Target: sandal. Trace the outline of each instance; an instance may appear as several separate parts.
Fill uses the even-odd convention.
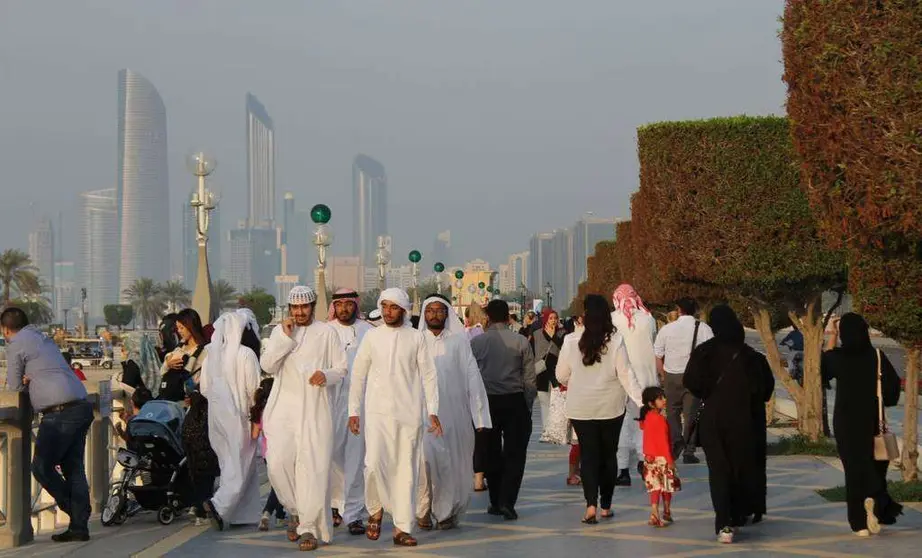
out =
[[[601,519],[610,519],[614,517],[614,512],[610,509],[602,509],[600,515]]]
[[[383,509],[376,518],[373,516],[369,518],[365,534],[368,539],[376,542],[379,538],[381,529],[381,524],[383,517]]]
[[[286,531],[288,540],[291,542],[295,542],[299,540],[300,536],[297,532],[299,525],[298,519],[294,516],[289,518],[288,526]]]
[[[338,508],[332,508],[333,528],[337,528],[341,526],[343,522],[343,518],[339,512]]]
[[[348,524],[348,528],[350,535],[361,535],[366,533],[365,525],[364,527],[362,520],[357,520]]]
[[[581,478],[577,475],[572,475],[567,478],[566,484],[569,486],[576,486],[581,485]]]
[[[437,523],[437,529],[442,530],[448,530],[457,527],[457,517],[453,516],[443,521]]]
[[[598,524],[598,520],[596,516],[594,515],[589,517],[584,517],[581,521],[581,523],[589,525],[594,525]]]
[[[410,547],[416,547],[418,543],[416,539],[409,534],[404,532],[401,532],[393,536],[393,542],[395,546]]]
[[[650,518],[647,525],[654,527],[661,528],[666,526],[662,520],[655,514],[651,512]]]
[[[426,514],[423,518],[418,518],[417,523],[418,527],[422,530],[429,531],[433,529],[433,523],[430,515]]]
[[[663,516],[662,517],[662,522],[667,525],[672,524],[673,522],[671,512],[664,512]]]
[[[301,539],[299,543],[298,547],[300,551],[312,551],[317,549],[319,544],[318,541],[314,535],[310,533],[306,533]]]

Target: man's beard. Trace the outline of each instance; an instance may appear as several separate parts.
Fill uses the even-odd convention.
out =
[[[384,317],[385,324],[389,326],[398,326],[403,324],[405,317],[405,312],[400,312],[396,318],[392,318]]]
[[[432,318],[434,319],[427,320],[426,323],[429,329],[440,331],[444,331],[447,319]]]
[[[358,312],[357,310],[348,313],[345,309],[340,311],[335,311],[336,319],[341,323],[345,325],[352,325],[356,320]]]

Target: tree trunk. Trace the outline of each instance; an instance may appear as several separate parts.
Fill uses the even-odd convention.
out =
[[[907,362],[905,374],[905,381],[904,404],[905,408],[903,426],[904,444],[901,458],[902,468],[902,477],[904,481],[918,481],[918,399],[919,391],[918,387],[919,377],[920,355],[922,349],[916,347],[907,349]]]
[[[812,441],[818,441],[823,434],[822,423],[822,384],[820,364],[825,336],[822,317],[818,298],[807,304],[805,316],[797,316],[793,312],[789,313],[791,320],[797,323],[804,337],[804,361],[803,406],[797,409],[800,415],[799,428],[800,432]]]
[[[767,309],[752,310],[755,325],[764,346],[768,362],[776,381],[781,382],[793,400],[798,413],[798,418],[803,417],[803,389],[791,376],[783,362],[771,324],[771,316]],[[774,416],[774,395],[769,403],[771,413],[766,418]]]

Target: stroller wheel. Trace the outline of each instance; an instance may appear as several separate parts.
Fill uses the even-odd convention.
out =
[[[171,524],[174,520],[176,516],[176,512],[172,507],[168,506],[162,506],[157,513],[157,517],[158,521],[163,525],[167,525]]]
[[[124,505],[124,499],[122,495],[118,493],[112,493],[109,497],[101,514],[101,522],[103,526],[109,526],[123,523],[125,519],[123,511]]]

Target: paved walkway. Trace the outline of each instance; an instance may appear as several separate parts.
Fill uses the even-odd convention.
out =
[[[843,504],[825,502],[813,490],[843,483],[837,461],[800,457],[771,458],[768,465],[769,514],[763,524],[744,529],[734,545],[725,546],[715,543],[705,465],[681,466],[684,490],[675,497],[675,525],[658,531],[647,526],[647,496],[636,481],[633,487],[616,490],[614,519],[591,527],[578,522],[584,510],[581,488],[565,486],[566,449],[532,442],[523,490],[517,507],[521,520],[512,523],[485,514],[486,494],[476,494],[462,528],[454,531],[424,533],[419,536],[420,546],[411,550],[394,548],[387,536],[388,524],[380,541],[374,543],[362,537],[352,537],[339,528],[333,544],[317,551],[322,556],[412,555],[417,557],[494,555],[499,556],[585,556],[602,554],[638,557],[661,556],[675,558],[744,553],[748,556],[914,556],[922,540],[922,513],[908,509],[898,526],[884,530],[882,536],[859,540],[849,532]],[[260,534],[251,528],[237,528],[221,533],[202,527],[194,527],[182,520],[169,527],[161,527],[150,513],[131,519],[122,527],[104,528],[93,518],[93,539],[84,545],[54,545],[45,536],[26,548],[0,552],[0,558],[13,557],[191,556],[256,557],[296,554],[296,546],[288,542],[282,529]]]

